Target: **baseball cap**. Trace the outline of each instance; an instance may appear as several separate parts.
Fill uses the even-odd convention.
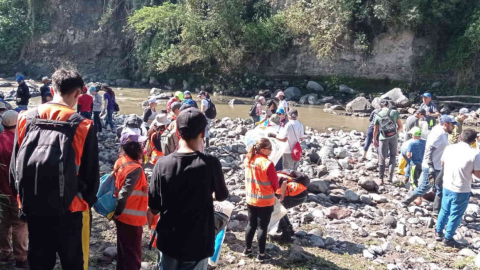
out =
[[[285,114],[285,112],[283,108],[278,108],[276,112],[278,114]]]
[[[134,142],[141,143],[145,141],[146,141],[147,138],[148,137],[139,135],[139,134],[132,131],[128,131],[128,132],[122,134],[121,139],[120,137],[120,142],[122,146],[130,142]]]
[[[47,81],[48,80],[49,82],[50,78],[49,80],[48,76],[44,76],[44,78],[43,76],[41,82]]]
[[[185,98],[186,95],[190,95],[191,97],[191,92],[187,90],[186,91],[185,90],[183,94]]]
[[[16,81],[19,82],[23,80],[24,80],[24,76],[23,75],[19,75],[16,77]]]
[[[170,124],[170,120],[168,120],[167,116],[168,115],[164,113],[160,113],[155,116],[155,119],[152,123],[153,126],[161,126]]]
[[[469,112],[470,111],[466,108],[462,108],[459,110],[459,114],[468,114]]]
[[[180,102],[173,102],[171,105],[171,110],[173,111],[177,109],[180,109],[182,105]]]
[[[413,135],[416,136],[421,136],[422,132],[422,130],[418,127],[413,127],[408,133]]]
[[[203,95],[206,95],[206,91],[200,91],[198,95],[199,97]]]
[[[421,96],[431,98],[432,97],[431,93],[425,92],[427,93],[425,93]]]
[[[16,111],[12,110],[7,110],[2,116],[2,125],[7,128],[12,128],[16,126],[17,124],[18,114]]]
[[[198,109],[193,107],[182,111],[178,116],[176,122],[178,131],[182,138],[194,138],[203,131],[204,131],[207,125],[207,120],[204,114]]]
[[[177,91],[176,93],[175,91],[175,96],[179,98],[181,102],[182,101],[184,100],[184,95],[181,91]]]
[[[157,99],[155,97],[151,97],[148,101],[149,104],[157,103]]]
[[[98,92],[98,88],[94,86],[90,86],[89,90],[90,94],[93,94],[94,92]]]
[[[279,98],[281,96],[285,96],[284,92],[283,91],[279,91],[278,93],[277,91],[276,98]]]
[[[289,110],[288,115],[290,118],[295,119],[298,117],[298,112],[297,110],[292,108],[292,109]]]
[[[0,109],[5,109],[6,111],[7,108],[5,104],[6,103],[0,102]]]
[[[453,123],[454,125],[458,125],[458,122],[456,122],[454,117],[449,115],[442,115],[441,117],[441,121],[442,125],[444,123]]]

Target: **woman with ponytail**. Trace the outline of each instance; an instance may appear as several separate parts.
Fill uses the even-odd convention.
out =
[[[252,255],[252,244],[255,233],[257,230],[257,238],[259,249],[259,253],[256,259],[259,262],[264,262],[270,258],[265,252],[267,235],[267,230],[274,207],[275,201],[275,192],[279,186],[277,174],[273,163],[268,158],[272,151],[272,145],[268,138],[261,138],[251,148],[247,154],[245,160],[246,192],[248,215],[249,219],[246,231],[246,247],[243,253],[246,257]]]

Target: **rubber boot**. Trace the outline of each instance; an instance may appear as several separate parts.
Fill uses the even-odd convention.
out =
[[[379,165],[379,177],[383,184],[383,180],[385,172],[385,165]]]
[[[402,201],[402,204],[404,208],[407,208],[413,201],[419,197],[419,196],[413,194],[413,192],[410,192],[405,199],[405,200]]]
[[[433,214],[434,216],[438,216],[438,214],[441,208],[442,197],[437,195],[436,195],[434,200],[433,207]]]

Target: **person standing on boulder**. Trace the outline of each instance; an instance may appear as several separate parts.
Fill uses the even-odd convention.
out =
[[[303,142],[304,130],[304,126],[297,120],[298,116],[298,111],[295,109],[291,109],[288,113],[289,119],[290,119],[281,132],[278,136],[273,133],[267,135],[276,139],[283,142],[287,142],[287,146],[285,149],[283,156],[283,168],[296,171],[300,162],[293,159],[292,154],[294,148],[297,143]]]
[[[259,249],[259,253],[256,259],[259,263],[269,260],[270,256],[265,253],[266,249],[267,232],[268,224],[270,223],[271,215],[274,209],[275,199],[275,192],[279,187],[278,177],[273,163],[268,158],[272,151],[272,145],[269,139],[265,138],[260,138],[249,150],[245,159],[245,172],[246,200],[249,220],[247,225],[245,238],[246,240],[246,247],[243,253],[244,256],[249,256],[253,254],[252,249],[252,244],[255,233],[257,230],[257,240]]]
[[[405,125],[405,142],[411,139],[413,137],[412,136],[408,131],[412,130],[415,127],[419,127],[419,120],[425,117],[426,115],[426,111],[423,109],[419,109],[412,115],[407,118]]]
[[[154,168],[150,185],[148,202],[149,208],[153,215],[161,214],[156,228],[157,234],[157,247],[163,254],[161,262],[163,269],[173,270],[177,269],[188,270],[207,270],[208,258],[213,255],[215,238],[214,209],[213,200],[224,201],[228,196],[228,190],[226,186],[220,162],[216,157],[201,153],[207,120],[204,114],[196,108],[188,108],[180,113],[177,119],[177,130],[181,137],[178,151],[159,159]]]
[[[449,145],[448,140],[448,134],[451,134],[454,128],[457,123],[453,117],[448,115],[443,115],[441,118],[442,125],[435,126],[430,133],[427,139],[424,157],[422,163],[421,184],[413,192],[409,193],[402,203],[404,208],[406,207],[417,198],[423,196],[431,189],[434,184],[435,180],[442,169],[441,158],[446,147]],[[441,188],[436,187],[437,196],[441,196]]]
[[[423,102],[418,109],[422,109],[426,111],[425,121],[427,121],[429,129],[430,130],[436,125],[436,121],[437,117],[440,117],[441,115],[436,105],[431,101],[432,97],[433,96],[429,93],[424,93],[422,96]]]
[[[467,208],[471,194],[472,175],[480,179],[480,156],[478,152],[470,146],[476,142],[477,132],[472,129],[466,129],[461,134],[461,141],[455,144],[446,147],[441,159],[444,167],[443,188],[443,196],[436,228],[436,241],[443,241],[444,245],[458,248],[463,246],[453,239],[457,228],[461,223],[463,215]],[[446,225],[446,234],[442,233]]]
[[[459,114],[455,119],[458,124],[459,125],[455,126],[451,134],[448,135],[448,139],[450,144],[454,144],[460,141],[460,134],[462,133],[462,129],[463,123],[468,117],[469,110],[467,108],[463,108],[459,110]]]
[[[379,148],[379,176],[382,185],[385,182],[383,181],[386,168],[386,160],[389,156],[389,182],[392,183],[394,172],[396,165],[396,158],[398,142],[398,134],[402,129],[402,124],[399,112],[393,108],[389,108],[389,104],[386,100],[384,104],[385,107],[377,114],[374,127],[374,145]]]
[[[28,110],[28,106],[30,97],[31,97],[28,86],[24,80],[24,76],[23,75],[19,75],[15,78],[18,84],[18,86],[16,94],[16,103],[19,109],[22,110]]]

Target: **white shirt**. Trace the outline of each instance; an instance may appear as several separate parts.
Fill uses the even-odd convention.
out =
[[[441,161],[442,155],[445,149],[449,145],[448,138],[448,134],[444,130],[442,125],[438,125],[433,128],[428,136],[426,144],[426,148],[424,158],[422,163],[422,167],[427,168],[429,167],[428,163],[429,163],[428,157],[431,155],[430,150],[431,145],[435,148],[432,155],[432,159],[435,170],[441,170],[442,166]]]
[[[451,191],[458,193],[467,193],[471,192],[472,174],[474,170],[480,170],[480,156],[478,152],[467,144],[468,143],[460,142],[459,143],[450,145],[446,148],[441,159],[444,163],[444,168],[443,187]]]
[[[208,109],[209,105],[209,103],[207,99],[202,99],[201,102],[201,104],[205,110],[206,111]]]
[[[285,149],[284,153],[292,153],[292,149],[295,145],[298,142],[296,141],[300,142],[300,139],[303,138],[304,134],[304,128],[302,124],[299,121],[295,120],[289,120],[289,121],[281,131],[279,137],[282,138],[286,138],[288,139],[287,143],[287,147]]]
[[[287,113],[288,113],[289,106],[287,101],[284,99],[283,101],[282,99],[279,103],[278,109],[279,108],[283,108],[286,114]]]

